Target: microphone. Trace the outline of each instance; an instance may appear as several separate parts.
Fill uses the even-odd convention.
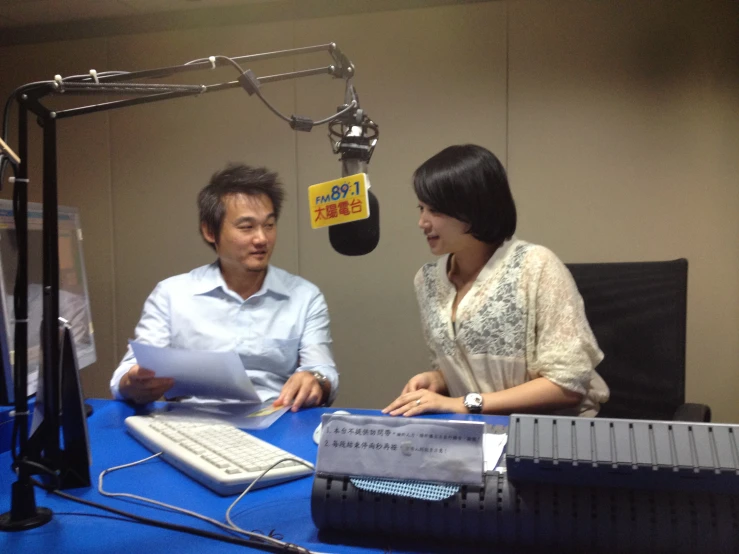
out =
[[[352,83],[348,79],[345,94],[345,103],[340,110],[354,102],[355,108],[351,113],[329,124],[329,135],[334,152],[340,154],[342,177],[362,173],[368,173],[367,167],[379,137],[379,128],[359,107],[359,97]],[[373,251],[379,242],[380,233],[379,224],[379,202],[371,190],[367,190],[369,218],[329,227],[329,237],[331,245],[336,252],[348,256],[366,255]]]
[[[370,188],[368,192],[368,198],[369,218],[329,227],[329,238],[332,248],[340,254],[348,256],[359,256],[368,254],[373,251],[379,242],[380,235],[379,220],[379,201]],[[359,173],[367,173],[367,162],[356,158],[342,159],[342,177]]]

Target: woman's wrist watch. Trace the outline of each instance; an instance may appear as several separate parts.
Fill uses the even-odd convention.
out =
[[[471,413],[481,413],[483,408],[483,398],[481,394],[472,392],[474,393],[468,393],[464,398],[463,403],[466,409]]]

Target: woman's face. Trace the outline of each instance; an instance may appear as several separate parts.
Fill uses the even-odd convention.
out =
[[[467,233],[469,225],[459,220],[436,211],[426,204],[419,200],[420,215],[418,225],[424,233],[432,253],[438,255],[460,252],[478,241]]]

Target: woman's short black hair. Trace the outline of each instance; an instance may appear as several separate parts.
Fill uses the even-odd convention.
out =
[[[201,190],[197,200],[201,230],[203,224],[214,237],[219,238],[226,211],[223,199],[227,196],[240,194],[254,196],[266,195],[272,203],[275,216],[279,218],[284,195],[283,185],[279,180],[277,174],[263,167],[254,167],[243,164],[229,164],[226,168],[213,174],[208,185]],[[215,244],[208,243],[214,250]]]
[[[414,172],[413,179],[414,190],[419,200],[434,210],[469,224],[468,234],[485,243],[495,244],[511,238],[516,229],[517,213],[504,167],[494,154],[481,146],[468,144],[449,146],[426,161]]]

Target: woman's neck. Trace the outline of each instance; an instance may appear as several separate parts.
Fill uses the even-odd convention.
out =
[[[453,253],[451,259],[448,275],[450,280],[459,286],[469,283],[475,280],[483,268],[493,255],[501,243],[491,244],[479,242],[466,249]]]

